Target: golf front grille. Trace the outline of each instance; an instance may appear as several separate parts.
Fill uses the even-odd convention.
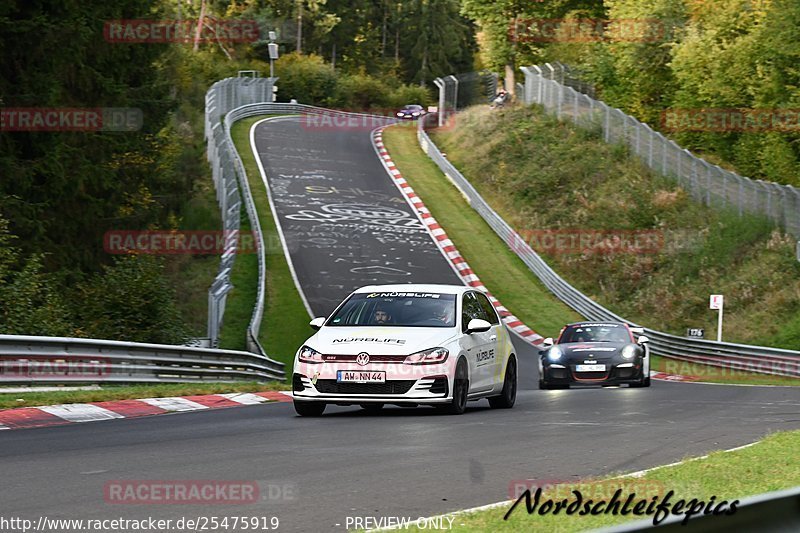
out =
[[[403,394],[407,393],[416,382],[415,380],[398,380],[388,381],[384,383],[340,383],[335,380],[323,379],[318,379],[315,386],[318,392],[329,394],[357,394],[386,395]]]

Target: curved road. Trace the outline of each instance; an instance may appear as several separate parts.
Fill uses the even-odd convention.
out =
[[[368,284],[421,283],[461,284],[460,279],[449,265],[424,226],[387,174],[372,145],[370,132],[386,121],[370,119],[356,120],[342,128],[334,128],[325,117],[312,115],[303,117],[278,117],[257,123],[251,131],[251,143],[259,156],[262,172],[267,177],[273,209],[277,214],[294,271],[313,316],[328,316],[342,299],[355,289]]]
[[[406,409],[390,407],[373,417],[356,408],[331,407],[321,419],[298,419],[290,404],[259,405],[232,409],[25,430],[0,432],[0,459],[3,468],[2,517],[92,518],[279,517],[281,531],[343,531],[348,516],[399,516],[416,518],[499,501],[508,497],[509,486],[519,479],[568,479],[642,469],[717,450],[748,444],[773,431],[800,428],[800,399],[795,388],[737,387],[656,381],[651,389],[614,388],[558,391],[536,391],[535,349],[515,338],[520,360],[521,388],[514,410],[492,411],[485,400],[471,404],[465,416],[443,416],[428,408]],[[378,172],[379,164],[365,132],[333,138],[327,144],[289,120],[262,123],[256,134],[259,152],[269,157],[268,173],[327,176],[313,187],[341,187],[349,175],[366,179],[365,189],[387,195],[362,200],[359,191],[330,202],[327,191],[324,198],[294,192],[295,182],[285,183],[290,202],[275,202],[284,218],[290,209],[322,211],[323,206],[362,203],[396,208],[389,177]],[[266,490],[268,498],[246,505],[121,505],[105,500],[104,486],[117,481],[253,480]],[[353,280],[351,267],[322,276],[321,269],[329,269],[324,253],[338,253],[335,248],[305,247],[299,239],[293,254],[301,282],[314,311],[321,313]],[[416,232],[414,250],[425,249],[424,256],[437,270],[413,270],[413,279],[448,277],[451,273]],[[410,237],[404,246],[394,246],[398,260],[418,265],[419,255],[408,256]],[[371,237],[365,253],[368,262],[374,246],[385,244]],[[334,277],[343,288],[328,292],[325,285]],[[289,231],[308,232],[301,224]]]

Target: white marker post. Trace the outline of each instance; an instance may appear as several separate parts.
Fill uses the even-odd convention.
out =
[[[718,327],[717,342],[722,342],[723,313],[724,301],[724,295],[710,295],[710,309],[719,311],[718,316]]]

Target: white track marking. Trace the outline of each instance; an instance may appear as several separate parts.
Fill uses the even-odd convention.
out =
[[[271,401],[267,398],[263,397],[250,393],[227,393],[218,395],[226,398],[232,401],[239,403],[243,405],[252,405],[264,403]]]
[[[123,418],[124,416],[104,408],[90,404],[64,404],[60,405],[44,406],[37,409],[59,417],[70,422],[87,422]]]
[[[150,398],[139,400],[141,401],[168,411],[180,412],[207,409],[207,406],[202,405],[193,401],[179,397],[166,397],[164,398]]]

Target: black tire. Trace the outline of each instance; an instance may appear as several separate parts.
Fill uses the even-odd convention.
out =
[[[304,417],[317,417],[322,415],[326,408],[326,404],[322,402],[316,402],[294,401],[294,407],[297,414]]]
[[[366,404],[360,404],[360,406],[363,410],[369,414],[377,414],[383,409],[384,405],[383,403],[368,403]]]
[[[467,365],[465,359],[460,359],[456,368],[453,389],[453,397],[451,402],[440,407],[440,410],[447,414],[454,415],[459,415],[464,413],[466,408],[467,400],[469,389],[469,383]]]
[[[549,390],[550,388],[549,384],[541,378],[539,380],[539,389],[542,390]]]
[[[509,409],[513,407],[515,403],[517,388],[517,380],[516,359],[512,356],[508,362],[502,390],[500,396],[493,397],[489,398],[490,407],[496,409]]]
[[[635,383],[632,383],[628,386],[631,388],[639,388],[650,387],[651,382],[649,374],[647,377],[643,376],[642,377],[639,381]]]

